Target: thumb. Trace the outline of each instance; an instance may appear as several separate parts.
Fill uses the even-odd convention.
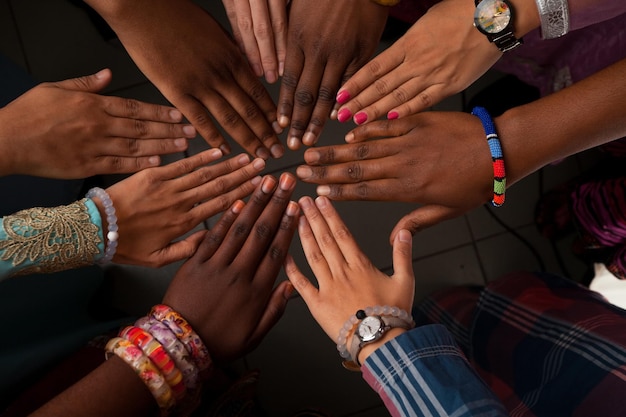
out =
[[[413,276],[412,249],[412,235],[407,229],[400,229],[396,234],[393,243],[393,264],[394,276],[398,275],[403,277],[408,276]]]
[[[158,252],[158,264],[163,265],[169,264],[181,260],[189,258],[194,255],[198,247],[204,238],[207,232],[206,230],[201,230],[196,232],[184,239],[170,244]]]
[[[427,205],[421,207],[406,215],[398,222],[392,231],[390,237],[390,242],[393,246],[396,239],[396,236],[400,230],[405,229],[414,234],[424,229],[437,224],[445,220],[462,215],[466,210],[459,208],[454,208],[438,205]]]
[[[104,89],[112,80],[112,73],[110,69],[104,69],[91,75],[65,80],[54,83],[52,84],[58,87],[69,90],[89,92],[96,93]]]

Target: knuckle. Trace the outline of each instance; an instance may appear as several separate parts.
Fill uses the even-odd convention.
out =
[[[289,89],[293,90],[297,87],[298,83],[298,77],[294,76],[294,74],[285,72],[282,79],[282,85],[289,88]]]
[[[136,139],[132,138],[127,140],[128,151],[130,155],[134,155],[138,153],[139,151],[139,141]]]
[[[297,104],[301,106],[312,106],[315,101],[315,97],[314,96],[310,91],[304,90],[298,90],[295,95],[295,99],[296,103]]]
[[[258,24],[254,26],[254,32],[257,38],[262,39],[267,39],[271,37],[273,33],[273,29],[272,29],[271,25],[268,24],[264,22]]]
[[[369,146],[366,144],[361,144],[355,148],[355,158],[361,160],[366,159],[370,152]]]
[[[403,103],[407,102],[410,98],[407,92],[404,88],[401,87],[397,88],[393,91],[393,96],[397,104],[398,103]]]
[[[285,256],[286,255],[284,250],[278,246],[272,245],[269,250],[269,255],[270,259],[274,261],[278,261],[282,260]]]
[[[235,225],[234,230],[234,235],[237,237],[247,236],[249,232],[249,227],[246,223],[240,222]]]
[[[370,75],[371,75],[377,78],[382,74],[382,67],[377,60],[372,61],[366,65],[367,71],[369,71]]]
[[[140,107],[140,105],[138,101],[133,99],[125,99],[124,101],[124,105],[126,110],[126,114],[130,117],[134,117],[138,116]]]
[[[356,182],[361,180],[363,176],[362,173],[362,169],[360,165],[361,164],[353,164],[349,166],[348,165],[346,172],[346,173],[350,179]]]
[[[252,19],[248,16],[238,16],[237,20],[237,24],[240,30],[245,32],[249,31],[253,28],[253,24]]]
[[[258,238],[262,240],[266,240],[270,238],[272,234],[272,229],[270,225],[268,223],[264,222],[259,222],[255,227],[255,233]]]
[[[276,33],[281,33],[285,31],[286,31],[287,25],[286,21],[283,19],[273,19],[272,22],[272,28],[275,34]]]
[[[255,103],[259,101],[265,96],[266,92],[266,91],[264,87],[260,82],[256,82],[251,86],[248,92],[248,95],[252,98]]]
[[[428,94],[424,92],[420,92],[422,93],[418,94],[418,99],[422,104],[424,108],[428,108],[432,106],[433,104],[432,97]]]
[[[328,87],[323,86],[319,88],[318,97],[318,101],[320,101],[326,103],[334,103],[335,99],[335,95],[333,89],[328,88]]]
[[[377,92],[381,95],[387,95],[389,91],[389,87],[387,82],[383,79],[378,79],[378,80],[374,82],[374,87]]]
[[[143,137],[147,136],[149,132],[148,129],[147,123],[144,121],[135,119],[134,122],[134,129],[138,137]]]
[[[368,197],[369,191],[367,185],[364,183],[362,183],[357,185],[355,190],[358,197],[363,199],[367,197]]]
[[[232,203],[232,199],[227,195],[221,194],[213,199],[212,202],[216,205],[218,212],[223,212],[227,210],[230,206]]]

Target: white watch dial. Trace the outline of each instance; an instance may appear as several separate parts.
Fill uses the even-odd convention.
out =
[[[357,329],[358,334],[361,340],[364,342],[375,340],[383,325],[382,321],[376,316],[368,316],[363,319],[359,325]]]

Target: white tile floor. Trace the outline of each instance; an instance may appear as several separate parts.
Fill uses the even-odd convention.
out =
[[[237,366],[261,369],[260,399],[269,416],[288,416],[297,410],[308,407],[323,409],[335,416],[369,417],[387,415],[378,397],[371,392],[359,375],[343,370],[333,344],[314,323],[301,299],[296,297],[291,302],[285,316],[257,350],[240,362]],[[112,68],[115,79],[106,92],[153,102],[165,102],[157,90],[149,83],[119,46],[103,41],[83,11],[64,0],[0,0],[0,51],[41,81],[54,81],[92,73],[104,67]],[[481,284],[508,272],[521,269],[539,270],[539,261],[521,241],[495,221],[484,208],[479,208],[464,216],[425,230],[414,241],[414,266],[417,279],[416,300],[436,289],[457,284]],[[353,202],[337,205],[363,249],[381,269],[389,270],[391,262],[388,235],[396,221],[413,207],[407,204]],[[507,205],[493,212],[534,246],[549,271],[560,273],[555,254],[549,242],[538,234],[533,224],[533,209],[539,193],[539,176],[535,174],[512,188],[507,195]],[[178,264],[157,270],[113,267],[108,271],[116,292],[114,304],[132,313],[142,314],[146,308],[159,300]],[[593,160],[593,154],[543,169],[543,188],[547,189],[576,174]],[[564,258],[573,277],[580,278],[586,268],[570,254],[568,241],[557,244],[558,254]],[[296,152],[268,165],[267,173],[289,170],[302,161],[302,152]],[[348,127],[329,121],[320,143],[340,143]],[[465,96],[459,94],[446,100],[436,107],[441,110],[461,110]],[[221,1],[199,1],[224,21]],[[306,266],[296,237],[292,245],[292,252],[300,266]],[[475,91],[499,76],[490,73],[469,90]],[[298,184],[296,195],[314,194],[312,185]],[[196,138],[189,152],[195,152],[207,146],[201,138]],[[140,304],[134,304],[136,293],[142,298]],[[277,86],[272,86],[271,93],[277,96]],[[181,158],[181,154],[166,158],[170,160]]]

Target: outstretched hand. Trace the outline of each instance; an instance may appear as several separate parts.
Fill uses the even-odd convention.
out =
[[[317,193],[335,200],[369,200],[414,202],[424,205],[401,219],[392,232],[389,241],[393,242],[399,229],[407,229],[414,233],[419,230],[450,218],[458,216],[475,207],[482,205],[491,198],[493,190],[493,172],[491,158],[481,123],[475,116],[463,113],[448,113],[426,112],[403,119],[391,121],[379,121],[358,127],[348,134],[349,144],[308,149],[305,153],[306,164],[297,168],[297,175],[302,181],[318,184]]]
[[[250,194],[261,179],[258,175],[265,167],[263,159],[257,159],[250,163],[250,158],[243,154],[213,165],[207,165],[223,156],[220,150],[212,149],[162,167],[147,169],[115,184],[107,189],[115,207],[119,232],[118,246],[113,262],[157,267],[192,256],[206,231],[199,231],[179,241],[174,241],[189,232],[206,219],[227,209],[233,202]],[[103,230],[107,229],[106,216],[103,216]]]
[[[341,84],[355,73],[373,54],[379,42],[388,14],[388,9],[369,0],[336,1],[328,0],[315,1],[301,0],[293,0],[290,6],[287,49],[287,55],[278,104],[278,119],[281,127],[289,128],[287,144],[290,149],[298,149],[303,142],[307,147],[316,143],[323,127],[331,112],[336,92]]]
[[[220,361],[238,358],[255,347],[283,313],[292,290],[291,285],[286,281],[273,288],[275,280],[285,258],[296,227],[299,209],[297,203],[288,201],[295,187],[295,178],[289,174],[283,174],[278,182],[271,176],[265,177],[246,205],[240,201],[236,202],[207,234],[197,251],[180,269],[166,292],[163,302],[176,310],[187,319],[205,343],[213,359]]]
[[[299,269],[292,258],[288,257],[285,263],[285,269],[290,281],[302,297],[315,319],[330,338],[336,342],[341,328],[347,319],[359,310],[369,306],[384,305],[396,306],[407,311],[411,311],[414,295],[414,278],[412,264],[412,238],[407,230],[400,230],[393,244],[393,259],[394,273],[391,277],[378,270],[362,252],[329,200],[325,197],[319,197],[314,201],[309,197],[304,197],[299,201],[305,216],[300,218],[299,234],[306,257],[318,283],[317,289]]]
[[[447,97],[462,91],[482,75],[498,60],[502,53],[482,34],[471,24],[475,6],[473,2],[461,0],[444,0],[434,6],[411,27],[405,35],[367,64],[343,85],[337,96],[338,103],[342,105],[338,110],[338,120],[344,122],[354,115],[354,121],[359,124],[375,120],[383,116],[392,119],[403,117],[425,110]]]
[[[69,179],[83,178],[99,174],[130,173],[160,164],[159,155],[184,151],[187,147],[187,139],[195,137],[197,131],[190,125],[181,124],[182,114],[174,108],[141,102],[131,99],[98,95],[112,80],[111,70],[106,69],[92,75],[58,82],[43,83],[33,88],[0,110],[0,141],[3,155],[0,159],[0,175],[21,174],[50,178]]]

